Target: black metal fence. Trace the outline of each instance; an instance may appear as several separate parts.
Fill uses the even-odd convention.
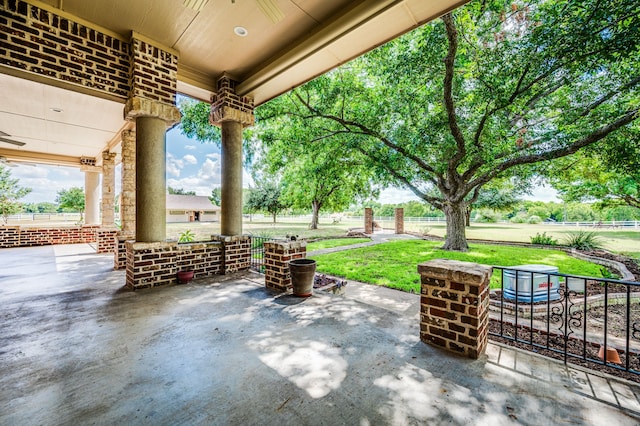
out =
[[[575,276],[535,269],[521,269],[494,267],[490,305],[489,335],[494,339],[569,362],[583,365],[598,364],[640,375],[640,283],[612,279]]]
[[[264,274],[264,243],[274,239],[270,237],[266,237],[256,236],[251,235],[251,258],[250,267],[251,269]]]

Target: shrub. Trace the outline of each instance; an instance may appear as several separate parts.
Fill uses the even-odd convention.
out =
[[[567,236],[564,241],[565,245],[576,249],[583,250],[593,250],[597,249],[602,248],[602,242],[599,236],[595,232],[589,231],[579,230],[581,231],[575,231],[569,232]]]
[[[511,219],[511,222],[516,223],[524,223],[527,221],[527,217],[526,213],[521,212],[519,213]]]
[[[419,233],[423,235],[427,235],[431,232],[432,228],[433,227],[424,226],[426,227],[420,227],[418,231]]]
[[[551,236],[546,234],[546,232],[541,233],[543,234],[538,233],[537,232],[535,236],[531,237],[530,236],[531,244],[544,245],[557,245],[558,241]]]
[[[533,215],[527,219],[527,223],[532,224],[536,224],[541,222],[541,218],[539,216]]]
[[[501,214],[489,209],[482,209],[475,215],[475,220],[482,223],[497,223],[501,218]]]

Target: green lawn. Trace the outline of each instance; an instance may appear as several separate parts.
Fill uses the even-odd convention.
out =
[[[372,241],[368,238],[332,238],[318,241],[307,244],[307,252],[324,249],[345,246],[368,242]]]
[[[270,218],[263,218],[250,220],[246,217],[243,223],[243,233],[279,238],[283,238],[287,235],[297,235],[302,238],[337,237],[343,237],[350,228],[363,228],[362,221],[344,217],[342,222],[335,224],[326,219],[321,220],[318,231],[308,229],[309,222],[303,219],[299,220],[278,217],[278,222],[274,224]],[[565,238],[567,234],[580,228],[543,224],[515,224],[511,223],[487,224],[474,223],[466,231],[468,238],[519,242],[530,242],[530,237],[545,232],[561,241]],[[598,234],[606,248],[614,252],[625,254],[640,259],[640,229],[612,229],[584,228]],[[195,232],[197,240],[209,240],[211,235],[220,233],[220,222],[208,223],[191,222],[193,223],[173,223],[167,224],[167,238],[178,238],[180,232],[189,229]],[[446,232],[446,227],[444,223],[419,223],[406,221],[405,230],[423,232],[442,237]],[[392,229],[394,225],[391,221],[379,221],[383,227]]]
[[[579,230],[594,231],[600,238],[605,249],[640,259],[640,229],[631,228],[623,229],[616,229],[585,227],[581,228],[546,224],[531,224],[495,223],[491,224],[473,223],[466,231],[467,238],[476,239],[521,242],[529,243],[531,237],[545,232],[562,243],[569,233]],[[446,233],[446,225],[442,223],[427,224],[423,223],[411,223],[407,222],[404,229],[423,232],[427,228],[429,234],[443,237]]]
[[[510,266],[528,264],[541,264],[557,266],[560,273],[601,277],[600,266],[571,257],[562,251],[541,249],[479,244],[471,244],[469,252],[464,253],[439,250],[441,242],[418,240],[400,240],[363,248],[315,256],[318,272],[344,277],[348,279],[380,285],[405,291],[419,293],[420,288],[417,264],[436,258],[451,259],[498,266]],[[497,280],[492,280],[492,288],[499,284]]]

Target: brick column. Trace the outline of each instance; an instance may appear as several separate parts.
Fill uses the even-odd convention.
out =
[[[438,259],[417,265],[421,278],[421,305],[420,340],[475,359],[484,353],[487,343],[489,312],[489,283],[493,267],[466,262]]]
[[[365,208],[364,215],[364,233],[367,234],[373,234],[374,231],[373,226],[373,209],[371,208]]]
[[[103,176],[102,177],[102,201],[101,205],[102,221],[102,226],[108,228],[113,228],[115,223],[115,198],[115,160],[116,154],[106,151],[102,153],[103,160],[102,167]]]
[[[402,208],[395,208],[395,233],[398,234],[404,234],[404,209]]]
[[[121,135],[122,139],[121,150],[122,161],[121,166],[121,178],[122,182],[120,212],[121,230],[121,235],[135,239],[135,216],[136,212],[135,207],[136,193],[135,162],[136,150],[135,139],[136,135],[135,131],[129,130],[124,130]]]
[[[291,280],[288,263],[291,259],[306,258],[306,241],[271,241],[264,243],[264,252],[265,284],[266,288],[282,292],[284,292],[292,288]]]
[[[227,75],[223,75],[217,82],[217,93],[212,97],[211,111],[209,119],[210,123],[221,127],[221,154],[222,158],[221,179],[221,233],[227,235],[240,235],[242,231],[242,177],[243,173],[242,164],[242,132],[244,127],[253,125],[255,120],[253,112],[254,104],[252,98],[238,96],[235,92],[236,82]]]

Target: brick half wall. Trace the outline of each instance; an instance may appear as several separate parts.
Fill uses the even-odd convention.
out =
[[[125,241],[126,255],[126,287],[133,290],[169,285],[177,283],[177,272],[184,270],[194,270],[194,278],[200,278],[208,276],[221,274],[223,270],[223,245],[218,242],[195,243],[179,244],[175,242],[165,242],[147,243],[131,241]]]
[[[221,243],[223,247],[223,273],[228,274],[248,270],[250,267],[251,255],[250,249],[251,245],[251,236],[232,236],[212,235],[212,241]]]
[[[26,227],[0,226],[0,248],[38,246],[46,245],[69,244],[96,243],[100,231],[99,226],[92,226],[72,227],[38,228]]]

